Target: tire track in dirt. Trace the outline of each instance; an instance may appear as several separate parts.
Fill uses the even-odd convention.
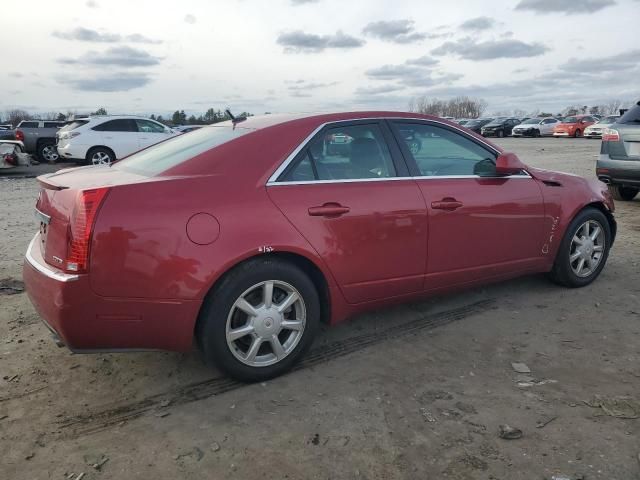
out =
[[[63,437],[73,438],[97,432],[138,417],[163,406],[178,406],[215,396],[249,385],[226,377],[218,377],[180,387],[172,391],[156,394],[134,402],[96,412],[64,418],[57,423]],[[430,330],[492,309],[495,305],[495,299],[487,299],[445,311],[421,316],[414,320],[374,332],[354,336],[319,347],[309,352],[301,363],[294,367],[293,371],[310,368],[337,358],[357,352],[380,343],[426,330]]]

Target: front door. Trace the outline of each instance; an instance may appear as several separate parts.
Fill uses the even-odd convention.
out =
[[[424,200],[416,183],[407,176],[407,170],[394,143],[389,144],[390,133],[382,122],[355,122],[325,127],[298,155],[277,181],[269,184],[268,193],[274,202],[325,261],[348,302],[355,304],[422,291],[426,256],[427,218]]]
[[[428,123],[411,123],[394,121],[394,130],[426,201],[429,214],[429,235],[425,289],[430,290],[528,271],[540,266],[542,259],[544,216],[544,205],[541,191],[537,182],[526,173],[502,178],[495,174],[495,159],[498,153],[487,145],[452,128]]]

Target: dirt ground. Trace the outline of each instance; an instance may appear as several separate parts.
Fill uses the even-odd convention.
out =
[[[579,290],[560,289],[540,275],[368,314],[322,332],[304,363],[293,373],[263,384],[241,385],[205,368],[198,354],[149,353],[77,355],[56,347],[24,294],[0,289],[0,479],[176,479],[180,478],[243,479],[545,479],[554,475],[577,479],[640,479],[640,419],[615,418],[615,406],[589,407],[594,398],[627,396],[626,416],[634,416],[640,400],[640,199],[629,203],[617,205],[618,237],[604,272],[593,285]],[[21,279],[22,256],[36,227],[32,209],[38,189],[34,178],[0,179],[0,279]],[[508,139],[498,141],[531,165],[592,176],[600,142],[581,139]],[[507,440],[497,436],[502,423],[522,430],[522,438]],[[528,379],[513,371],[512,362],[524,362],[531,370]]]

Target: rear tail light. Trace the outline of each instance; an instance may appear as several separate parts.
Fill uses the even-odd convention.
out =
[[[76,204],[70,221],[68,243],[67,257],[64,263],[64,270],[68,272],[79,273],[86,273],[88,270],[89,252],[92,233],[97,213],[109,190],[108,188],[100,188],[96,189],[80,191],[76,199]]]
[[[16,140],[23,141],[24,141],[25,135],[24,137],[24,132],[18,130],[15,132],[15,136]]]
[[[64,132],[61,134],[59,134],[59,138],[62,139],[70,139],[78,136],[82,134],[79,132]]]
[[[3,156],[3,160],[7,163],[11,165],[16,166],[18,165],[18,162],[16,156],[13,154],[6,154]]]
[[[614,129],[611,129],[607,128],[604,132],[604,133],[602,137],[602,141],[606,142],[611,141],[615,142],[620,141],[620,136],[618,131]]]

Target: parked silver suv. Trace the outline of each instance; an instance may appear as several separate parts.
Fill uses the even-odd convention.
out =
[[[596,167],[596,173],[599,179],[608,184],[615,199],[619,200],[630,201],[634,199],[640,190],[640,101],[603,132],[601,151]]]

